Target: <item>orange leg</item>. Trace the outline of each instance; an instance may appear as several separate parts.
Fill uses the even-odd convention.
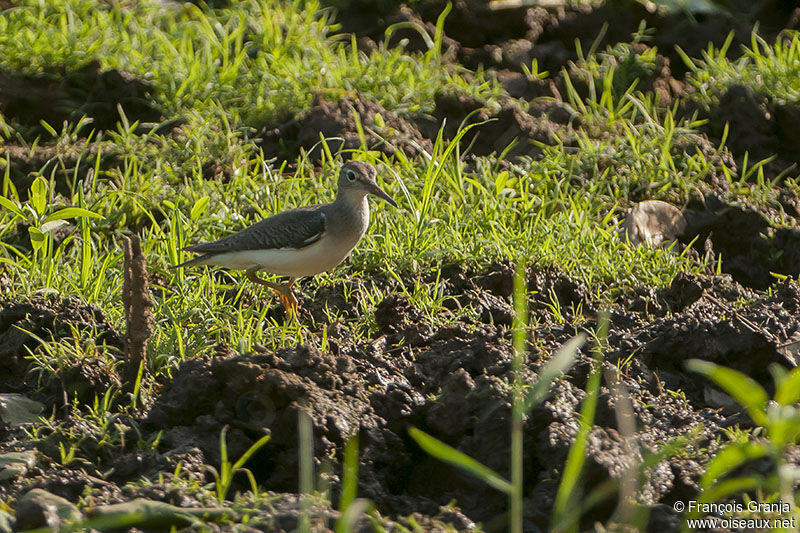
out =
[[[296,315],[298,307],[298,301],[292,291],[292,287],[297,278],[290,278],[287,284],[277,284],[262,279],[257,276],[257,269],[248,269],[245,276],[251,281],[258,284],[271,288],[277,292],[280,300],[288,314]]]

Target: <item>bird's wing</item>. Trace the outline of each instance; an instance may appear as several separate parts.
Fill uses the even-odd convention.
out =
[[[185,250],[199,253],[216,254],[237,251],[288,248],[300,249],[312,244],[322,237],[326,229],[326,216],[322,205],[302,207],[279,213],[261,221],[239,232],[217,241],[189,246]]]

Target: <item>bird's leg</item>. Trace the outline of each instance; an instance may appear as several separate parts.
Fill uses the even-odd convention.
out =
[[[280,293],[282,289],[282,285],[270,282],[265,280],[258,277],[256,273],[258,269],[247,269],[246,272],[246,276],[249,280],[253,282],[273,289]]]
[[[281,301],[287,314],[292,316],[296,320],[298,316],[298,301],[294,295],[291,287],[296,279],[291,277],[287,284],[280,286],[276,289],[279,295]]]
[[[298,301],[294,295],[292,290],[292,286],[297,278],[290,278],[286,284],[274,287],[277,292],[287,314],[292,316],[296,319],[298,315]]]
[[[290,278],[286,284],[278,285],[273,284],[272,286],[277,292],[287,314],[297,317],[298,301],[294,295],[292,290],[292,286],[296,279],[297,278]]]
[[[246,277],[251,281],[258,284],[271,288],[277,292],[286,312],[289,313],[295,313],[298,306],[298,302],[291,289],[291,288],[297,278],[290,278],[287,284],[279,284],[270,282],[260,278],[256,275],[257,269],[248,269],[246,272]]]

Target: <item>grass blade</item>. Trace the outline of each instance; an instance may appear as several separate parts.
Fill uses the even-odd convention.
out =
[[[764,444],[756,442],[738,442],[730,444],[720,451],[711,461],[708,465],[701,479],[701,485],[704,489],[710,487],[727,473],[732,471],[748,461],[766,456],[768,452],[767,448]]]
[[[311,418],[303,409],[298,410],[298,433],[299,447],[298,456],[299,467],[300,513],[298,525],[298,529],[301,533],[310,531],[310,523],[311,494],[313,490],[313,481],[314,477],[313,464],[314,459],[313,450],[314,446],[313,441],[313,430]]]
[[[102,219],[106,218],[99,214],[83,208],[75,207],[70,207],[68,208],[64,208],[56,211],[47,216],[43,221],[43,223],[77,217],[86,217]]]
[[[687,369],[703,375],[710,379],[741,405],[746,408],[751,418],[757,425],[764,426],[767,422],[765,411],[768,400],[768,396],[765,390],[753,379],[738,371],[709,362],[695,359],[686,362]]]
[[[358,482],[358,454],[359,450],[358,439],[358,435],[354,435],[349,438],[345,444],[343,465],[342,486],[339,507],[340,512],[345,513],[357,496]]]
[[[554,531],[577,531],[579,516],[573,512],[577,507],[579,479],[586,459],[586,448],[588,444],[588,438],[595,416],[600,385],[602,351],[600,342],[595,351],[595,367],[589,378],[580,417],[580,427],[574,443],[570,448],[560,484],[557,492],[553,517]],[[609,324],[607,312],[600,315],[598,337],[604,341],[607,335]],[[557,524],[565,524],[564,529],[555,529]]]
[[[800,366],[790,371],[780,383],[776,383],[777,388],[774,400],[781,405],[791,405],[800,400]]]
[[[423,450],[435,458],[464,470],[479,478],[490,486],[508,494],[512,491],[511,483],[490,468],[452,447],[416,428],[409,427],[409,434]]]
[[[580,348],[584,343],[586,339],[586,335],[582,333],[567,341],[547,363],[539,374],[539,379],[533,387],[525,399],[524,406],[524,412],[527,413],[534,407],[542,402],[549,392],[552,384],[555,380],[566,372],[574,363]]]

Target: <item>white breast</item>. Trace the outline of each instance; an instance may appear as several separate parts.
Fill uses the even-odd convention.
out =
[[[246,250],[226,253],[213,256],[206,263],[237,270],[256,269],[273,274],[292,277],[301,277],[312,276],[334,268],[348,256],[358,241],[351,243],[334,241],[326,234],[317,242],[300,249],[287,248],[264,250]]]

